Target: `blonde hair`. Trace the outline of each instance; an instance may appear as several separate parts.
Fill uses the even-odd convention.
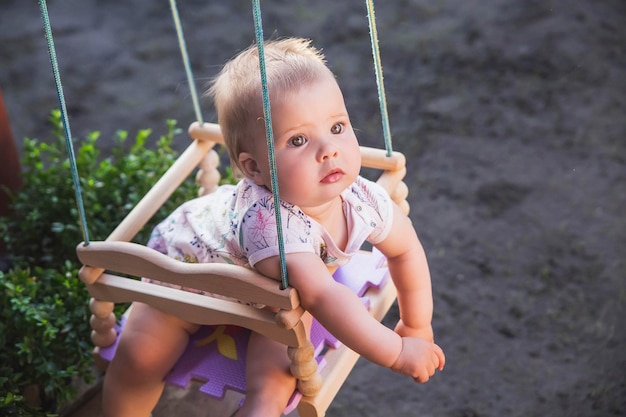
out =
[[[255,126],[258,126],[258,120],[263,121],[262,92],[257,45],[252,45],[227,62],[215,79],[206,94],[213,98],[221,128],[233,167],[239,168],[238,156],[242,152],[250,150],[250,141],[254,140]],[[328,67],[321,51],[312,46],[310,40],[299,38],[287,38],[265,42],[264,46],[267,84],[272,98],[294,91],[325,76],[335,77]]]

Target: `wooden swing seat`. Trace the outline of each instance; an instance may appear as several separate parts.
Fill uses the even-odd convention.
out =
[[[149,304],[190,322],[209,325],[233,325],[247,328],[287,345],[292,363],[292,372],[298,380],[298,390],[303,394],[297,408],[300,417],[322,417],[360,356],[345,346],[328,350],[324,357],[326,364],[319,373],[312,346],[307,337],[305,328],[300,318],[304,312],[295,288],[279,289],[279,283],[250,269],[233,265],[214,263],[199,264],[183,263],[142,245],[129,242],[196,167],[200,167],[197,177],[200,187],[200,194],[208,194],[217,188],[220,177],[217,167],[220,159],[213,148],[216,143],[224,143],[218,125],[209,123],[193,123],[188,130],[194,140],[172,166],[111,234],[105,241],[77,245],[77,255],[83,265],[80,276],[92,297],[90,304],[91,312],[92,340],[97,349],[113,345],[118,335],[114,327],[117,320],[113,312],[114,304],[138,301]],[[363,166],[383,171],[378,181],[405,213],[409,213],[406,198],[408,190],[402,179],[406,173],[404,156],[396,152],[387,157],[384,150],[361,147]],[[366,295],[370,303],[370,314],[380,321],[396,299],[396,289],[389,278],[380,288],[368,288]],[[224,296],[235,300],[215,298],[141,281],[138,277],[147,277],[164,282],[197,289]],[[277,312],[240,303],[236,300],[273,307]],[[101,368],[107,366],[100,361]]]

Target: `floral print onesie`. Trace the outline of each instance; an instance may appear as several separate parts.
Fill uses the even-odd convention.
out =
[[[271,192],[247,179],[243,179],[236,185],[224,185],[211,194],[186,202],[179,207],[153,230],[148,246],[177,260],[194,263],[221,262],[253,267],[256,262],[279,254],[273,196]],[[281,217],[285,253],[308,252],[316,253],[329,267],[339,266],[346,263],[361,247],[365,241],[375,245],[388,235],[392,222],[392,203],[387,193],[377,184],[359,176],[341,195],[349,233],[348,241],[345,250],[341,250],[323,227],[300,210],[297,206],[281,201]]]

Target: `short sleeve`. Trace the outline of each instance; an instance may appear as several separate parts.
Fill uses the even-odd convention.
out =
[[[379,184],[360,177],[358,177],[351,187],[348,194],[352,202],[353,216],[360,218],[365,230],[369,230],[366,239],[370,244],[377,244],[384,240],[390,232],[393,221],[393,203],[387,192]]]
[[[274,201],[272,196],[264,196],[249,207],[241,220],[240,243],[243,250],[252,266],[261,260],[279,255],[278,234],[279,233],[276,222],[274,208]],[[283,240],[285,253],[306,252],[316,253],[312,235],[312,225],[310,219],[296,206],[281,201],[281,209],[280,207]]]

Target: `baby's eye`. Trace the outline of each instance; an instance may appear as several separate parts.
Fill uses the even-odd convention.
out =
[[[289,145],[291,146],[298,147],[303,146],[308,141],[307,138],[302,135],[298,135],[293,137],[289,140]]]
[[[334,134],[339,134],[343,133],[344,129],[344,125],[341,123],[335,123],[331,128],[331,133]]]

